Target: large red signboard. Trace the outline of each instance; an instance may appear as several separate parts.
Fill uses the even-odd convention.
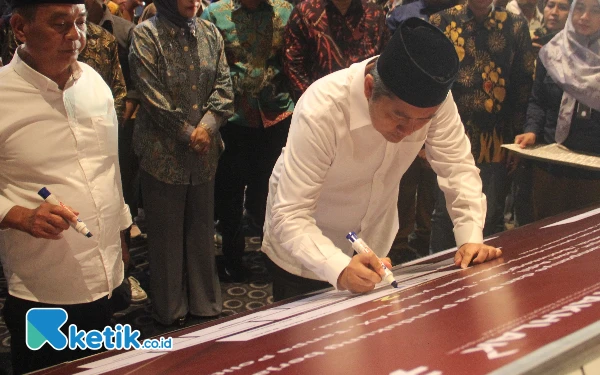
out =
[[[560,343],[568,337],[571,341],[597,339],[600,335],[600,266],[600,209],[555,218],[503,233],[486,243],[503,248],[503,258],[462,271],[452,264],[453,250],[395,269],[394,273],[401,289],[382,286],[371,293],[360,295],[331,291],[206,325],[194,327],[174,333],[174,348],[170,351],[137,351],[105,353],[45,371],[58,374],[74,373],[91,374],[113,373],[142,374],[346,374],[365,373],[414,375],[515,373],[514,363],[526,365],[528,360],[535,362],[536,354],[561,355]]]

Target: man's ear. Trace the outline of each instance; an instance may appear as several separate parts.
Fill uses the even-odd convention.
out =
[[[367,99],[370,99],[372,95],[373,91],[374,81],[373,77],[370,73],[365,75],[364,86],[364,93]]]
[[[16,38],[22,43],[25,43],[27,38],[25,36],[27,33],[29,26],[29,22],[18,13],[14,13],[10,18],[10,25],[12,28]]]
[[[29,22],[24,17],[17,13],[11,16],[10,20],[10,24],[17,39],[18,40],[23,43],[26,43],[26,36],[29,26]]]

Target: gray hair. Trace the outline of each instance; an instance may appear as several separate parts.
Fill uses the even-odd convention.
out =
[[[375,100],[383,96],[390,98],[396,97],[396,95],[386,86],[381,77],[377,69],[377,65],[376,62],[369,73],[373,78],[373,90],[371,100]]]

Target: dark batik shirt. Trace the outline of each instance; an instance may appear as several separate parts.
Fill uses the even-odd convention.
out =
[[[516,134],[522,133],[529,95],[531,91],[535,59],[527,23],[523,17],[517,16],[501,8],[492,9],[486,18],[482,23],[477,23],[471,11],[466,6],[460,5],[435,14],[430,17],[430,22],[442,30],[453,42],[460,61],[460,68],[458,77],[452,88],[452,93],[467,134],[472,144],[472,152],[477,163],[501,162],[507,153],[499,146],[504,143],[512,143]]]
[[[237,125],[252,127],[269,127],[292,115],[294,106],[289,89],[289,82],[283,71],[283,41],[284,29],[293,8],[291,4],[284,0],[265,0],[258,5],[257,9],[249,10],[241,5],[238,0],[222,0],[210,5],[201,16],[214,23],[221,33],[225,43],[225,53],[230,70],[235,99],[235,115],[228,120]]]
[[[329,0],[307,0],[298,4],[293,10],[286,28],[284,68],[286,73],[290,79],[296,99],[316,80],[328,74],[348,67],[353,64],[379,54],[388,40],[390,33],[385,23],[385,13],[382,7],[376,3],[365,0],[353,0],[345,15],[342,15],[335,5]]]
[[[210,129],[212,144],[207,154],[199,155],[189,148],[190,129],[204,125],[199,122],[208,111],[220,118],[227,119],[233,114],[233,95],[229,70],[224,52],[224,42],[217,28],[210,22],[196,18],[192,32],[178,27],[159,15],[141,23],[135,28],[129,57],[132,79],[140,96],[140,109],[136,118],[134,134],[134,149],[140,160],[140,167],[160,181],[172,184],[201,184],[213,179],[222,147],[222,141],[218,131]]]
[[[101,27],[87,21],[87,37],[86,46],[82,52],[78,55],[78,60],[91,66],[100,75],[110,88],[113,95],[116,113],[121,123],[125,108],[125,99],[127,92],[124,77],[122,72],[118,55],[118,45],[114,37],[107,31]]]

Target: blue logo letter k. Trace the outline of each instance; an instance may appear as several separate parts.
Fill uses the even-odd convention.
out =
[[[67,346],[68,342],[67,337],[59,330],[67,320],[68,314],[64,309],[58,308],[31,308],[26,315],[26,344],[29,349],[34,350],[39,350],[47,341],[55,350],[62,350]]]

